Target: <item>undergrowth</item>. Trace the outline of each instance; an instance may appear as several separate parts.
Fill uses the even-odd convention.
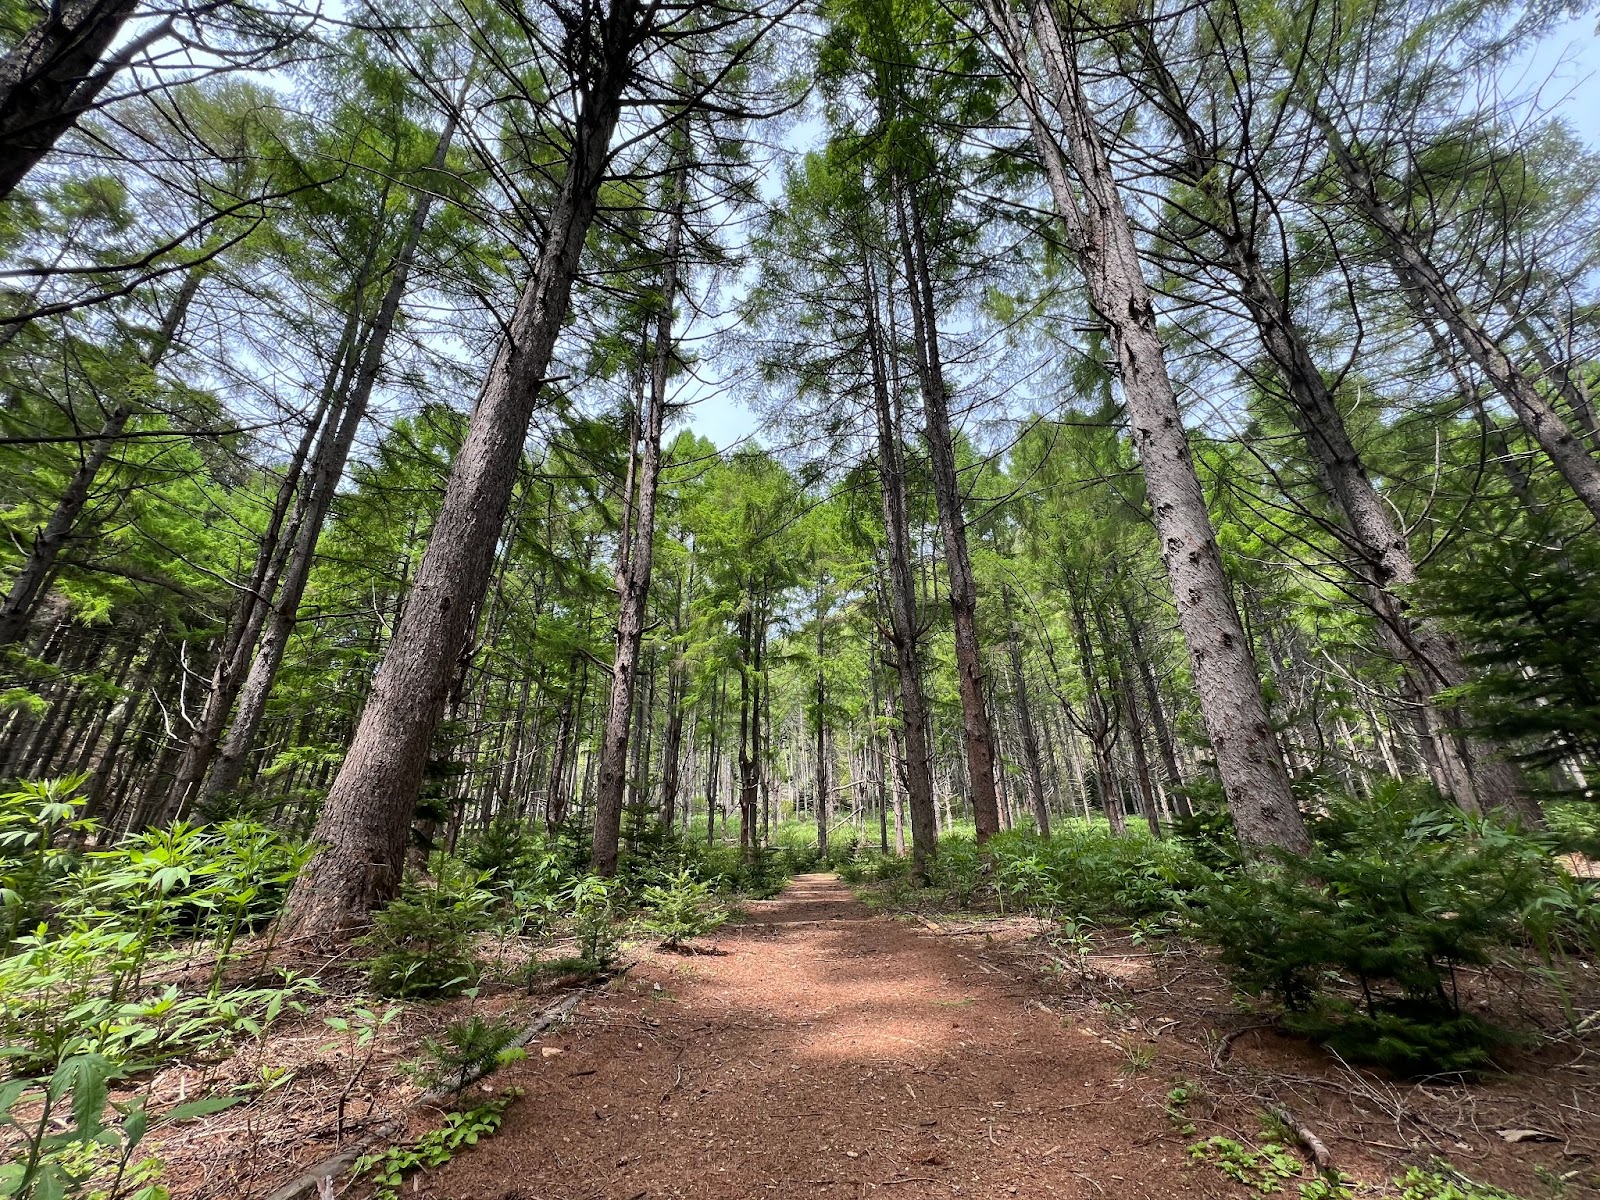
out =
[[[942,839],[925,887],[915,885],[906,862],[850,845],[834,852],[830,863],[851,884],[871,885],[889,907],[1034,913],[1054,920],[1063,936],[1082,942],[1095,927],[1117,926],[1141,942],[1178,934],[1214,947],[1239,990],[1274,1002],[1285,1024],[1351,1059],[1377,1063],[1403,1075],[1468,1074],[1490,1067],[1497,1052],[1525,1036],[1467,1008],[1461,992],[1460,969],[1505,965],[1540,972],[1562,998],[1563,966],[1600,948],[1600,908],[1594,886],[1559,869],[1554,854],[1573,839],[1571,831],[1532,833],[1443,805],[1429,787],[1390,780],[1367,799],[1325,794],[1308,824],[1315,845],[1309,855],[1245,859],[1235,845],[1224,812],[1206,807],[1162,840],[1139,828],[1118,838],[1104,822],[1064,821],[1049,839],[1025,829],[994,835],[982,849],[963,837]]]

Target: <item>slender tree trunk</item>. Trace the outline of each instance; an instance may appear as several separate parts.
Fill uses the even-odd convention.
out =
[[[924,406],[925,435],[929,450],[933,485],[944,547],[954,635],[957,676],[963,715],[963,734],[976,836],[980,844],[1000,828],[995,782],[995,755],[987,707],[976,621],[977,587],[970,561],[963,507],[937,324],[937,315],[927,241],[918,194],[912,185],[897,190],[896,203],[918,377]]]
[[[572,283],[594,213],[631,64],[616,46],[608,46],[596,75],[582,97],[563,183],[551,206],[541,252],[490,371],[448,483],[445,496],[409,598],[378,673],[346,757],[327,797],[313,837],[321,849],[299,876],[281,920],[286,935],[338,936],[364,923],[371,909],[391,897],[399,886],[408,823],[418,795],[430,738],[441,716],[458,659],[466,651],[488,580],[528,427],[570,299]],[[633,0],[615,0],[605,21],[614,33],[634,22]]]
[[[653,565],[653,542],[662,439],[673,350],[673,312],[678,287],[688,172],[680,161],[672,176],[666,208],[670,215],[664,250],[650,374],[649,404],[637,481],[637,507],[631,537],[625,537],[625,550],[616,576],[619,600],[614,661],[608,708],[602,738],[591,867],[596,874],[609,877],[616,870],[629,737],[628,718],[636,689],[636,675]]]
[[[827,697],[824,664],[826,651],[825,630],[825,593],[823,582],[818,583],[815,618],[817,630],[814,702],[816,714],[815,741],[815,815],[818,854],[825,855],[828,849],[828,826],[830,802],[827,744],[828,740]]]
[[[1166,788],[1177,816],[1185,818],[1193,815],[1192,806],[1185,791],[1183,777],[1178,763],[1174,739],[1163,709],[1162,700],[1150,659],[1146,652],[1138,618],[1131,605],[1124,598],[1123,613],[1128,625],[1131,653],[1140,676],[1146,704],[1166,778]]]
[[[1520,369],[1448,281],[1417,236],[1384,195],[1363,158],[1352,148],[1306,83],[1298,89],[1298,99],[1327,142],[1333,162],[1342,177],[1353,207],[1369,224],[1402,286],[1416,294],[1432,310],[1451,338],[1480,369],[1596,520],[1600,520],[1600,465],[1551,402]]]
[[[1038,831],[1044,837],[1050,837],[1050,817],[1046,798],[1040,750],[1023,662],[1021,641],[1014,614],[1011,590],[1006,586],[1002,591],[1007,623],[1008,650],[1012,676],[1014,701],[1026,776],[1029,801]]]
[[[913,570],[906,479],[899,428],[889,383],[884,332],[879,319],[880,300],[869,261],[862,264],[866,289],[867,348],[877,429],[877,461],[886,535],[889,625],[900,696],[901,760],[906,802],[910,810],[913,868],[916,877],[926,879],[929,865],[937,850],[938,834],[928,730],[928,708],[922,684],[919,642],[921,635]]]
[[[433,205],[434,192],[423,189],[417,196],[382,299],[362,347],[358,369],[336,425],[318,453],[297,520],[288,563],[254,657],[239,689],[238,710],[216,754],[216,759],[202,793],[213,800],[238,790],[249,753],[255,744],[270,693],[292,635],[314,562],[316,546],[387,355],[387,344],[409,285],[409,275]],[[453,109],[441,132],[432,163],[433,172],[443,171],[457,127]]]

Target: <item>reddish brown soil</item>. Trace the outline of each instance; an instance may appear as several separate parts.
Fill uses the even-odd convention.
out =
[[[532,1046],[529,1060],[495,1077],[494,1088],[516,1084],[526,1090],[498,1135],[421,1178],[418,1195],[457,1200],[653,1200],[658,1197],[940,1197],[1158,1198],[1243,1195],[1210,1167],[1187,1162],[1186,1143],[1160,1108],[1170,1080],[1157,1071],[1133,1069],[1127,1052],[1098,1022],[1064,1018],[1039,1002],[1048,995],[1035,971],[981,957],[969,938],[941,936],[924,925],[874,916],[831,876],[805,876],[774,901],[750,904],[746,921],[721,932],[712,955],[650,957],[571,1025]]]

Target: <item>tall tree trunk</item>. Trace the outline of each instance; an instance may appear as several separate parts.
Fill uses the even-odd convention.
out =
[[[1413,230],[1385,197],[1367,163],[1347,141],[1306,82],[1297,88],[1297,98],[1325,139],[1334,163],[1344,182],[1353,208],[1367,221],[1402,286],[1416,294],[1429,307],[1461,350],[1476,364],[1596,520],[1600,522],[1600,465],[1554,406],[1519,367],[1452,286]]]
[[[1286,390],[1290,416],[1312,455],[1324,488],[1344,514],[1359,560],[1355,571],[1366,583],[1384,644],[1413,677],[1430,710],[1425,715],[1447,795],[1468,812],[1488,806],[1507,806],[1539,821],[1538,803],[1527,796],[1516,769],[1494,748],[1462,733],[1463,716],[1455,706],[1433,700],[1432,695],[1467,681],[1455,642],[1435,622],[1412,615],[1405,593],[1418,582],[1418,573],[1405,533],[1397,526],[1389,504],[1380,496],[1353,441],[1331,388],[1319,369],[1292,310],[1286,283],[1275,283],[1257,252],[1258,229],[1243,222],[1238,191],[1225,177],[1222,152],[1187,108],[1181,89],[1163,61],[1148,27],[1140,24],[1134,36],[1164,114],[1176,130],[1185,150],[1181,175],[1208,201],[1207,220],[1222,234],[1224,265],[1236,279],[1239,292]],[[1267,191],[1252,171],[1246,183],[1259,198]]]
[[[938,834],[928,733],[928,708],[921,677],[920,626],[913,569],[906,480],[899,425],[887,369],[887,342],[880,319],[880,299],[869,260],[863,262],[867,347],[876,421],[878,470],[885,527],[891,648],[900,694],[901,760],[906,805],[910,808],[913,873],[924,880],[937,847]]]
[[[1114,832],[1119,835],[1125,832],[1125,808],[1112,753],[1117,735],[1118,724],[1115,706],[1108,702],[1102,687],[1085,609],[1086,599],[1068,583],[1069,613],[1084,678],[1086,720],[1081,728],[1090,743],[1096,777],[1096,796]]]
[[[1130,603],[1123,598],[1123,614],[1128,626],[1131,654],[1141,679],[1145,702],[1155,736],[1164,771],[1167,791],[1176,814],[1180,817],[1193,816],[1192,806],[1184,787],[1184,782],[1178,762],[1174,738],[1165,714],[1152,663],[1146,651],[1138,617]]]
[[[667,209],[670,214],[662,261],[659,307],[655,315],[654,343],[650,367],[649,407],[637,480],[637,504],[630,538],[624,535],[624,550],[617,574],[619,608],[609,702],[602,737],[591,866],[595,873],[609,878],[616,871],[629,740],[629,716],[635,695],[637,669],[653,565],[653,543],[662,440],[673,349],[673,312],[679,280],[688,172],[681,159],[671,177]]]
[[[827,745],[828,739],[826,682],[824,668],[826,650],[825,633],[825,589],[820,581],[818,585],[815,617],[817,629],[814,703],[816,715],[815,740],[815,815],[818,854],[825,855],[828,849],[828,826],[830,803]]]
[[[661,808],[663,825],[669,830],[673,827],[678,811],[678,794],[681,786],[683,733],[688,683],[688,665],[681,640],[675,639],[668,669],[668,713],[663,737],[662,756]],[[675,609],[675,633],[681,638],[683,631],[685,586],[680,578]],[[691,590],[693,562],[690,558],[690,586]]]
[[[377,675],[348,752],[326,800],[313,837],[321,849],[301,873],[281,919],[285,934],[338,936],[364,923],[371,909],[393,896],[399,885],[409,819],[416,803],[431,736],[442,714],[457,661],[467,648],[489,577],[530,421],[570,299],[572,284],[595,209],[631,63],[618,46],[608,45],[581,101],[563,183],[550,209],[541,251],[498,352],[452,470],[441,508],[402,616]],[[613,31],[634,24],[634,0],[614,0],[605,22]]]
[[[944,547],[954,635],[958,688],[962,704],[964,745],[977,843],[981,844],[1000,828],[995,779],[995,753],[987,708],[976,619],[977,587],[971,565],[942,358],[926,231],[915,184],[897,188],[896,203],[902,256],[907,277],[907,293],[933,485]]]
[[[1013,694],[1027,783],[1028,797],[1038,831],[1044,837],[1050,836],[1050,817],[1046,799],[1040,750],[1024,668],[1021,641],[1014,614],[1012,594],[1008,586],[1002,589],[1007,625],[1008,650],[1012,676]]]
[[[1130,224],[1074,60],[1064,43],[1050,0],[1029,0],[1034,30],[1048,74],[1052,98],[1065,128],[1068,156],[1081,186],[1082,204],[1068,181],[1062,151],[1044,124],[1044,112],[1010,11],[993,0],[985,3],[1030,117],[1035,139],[1068,240],[1085,274],[1096,315],[1105,322],[1117,357],[1120,384],[1144,474],[1162,554],[1191,661],[1193,677],[1236,831],[1244,846],[1304,852],[1310,843],[1273,736],[1253,656],[1231,597],[1204,496],[1190,453]]]

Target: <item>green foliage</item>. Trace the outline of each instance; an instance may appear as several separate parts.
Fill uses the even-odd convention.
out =
[[[1414,1166],[1393,1181],[1398,1200],[1518,1200],[1514,1195],[1499,1188],[1474,1182],[1446,1165],[1441,1165],[1430,1171]]]
[[[954,835],[942,839],[930,871],[929,888],[941,905],[959,909],[992,906],[1000,911],[1029,911],[1081,921],[1144,920],[1146,931],[1156,932],[1175,911],[1202,874],[1185,842],[1156,840],[1144,829],[1131,829],[1125,836],[1117,837],[1105,823],[1061,819],[1048,839],[1031,830],[1013,830],[994,835],[981,851],[970,838]],[[836,867],[848,882],[904,880],[908,862],[869,852],[854,854]]]
[[[109,1103],[109,1085],[124,1073],[116,1061],[98,1053],[83,1053],[64,1059],[47,1079],[14,1079],[0,1084],[0,1129],[12,1133],[13,1160],[0,1168],[0,1196],[12,1200],[51,1200],[78,1193],[91,1178],[110,1173],[110,1195],[129,1195],[129,1200],[159,1200],[165,1195],[148,1163],[134,1163],[134,1154],[150,1129],[220,1111],[237,1102],[236,1097],[209,1097],[177,1106],[152,1120],[142,1097],[115,1107]],[[18,1117],[18,1106],[29,1101],[38,1105],[37,1118]],[[137,1189],[130,1194],[123,1191],[126,1185]]]
[[[1576,753],[1591,763],[1600,761],[1600,657],[1572,649],[1600,644],[1600,540],[1590,536],[1564,537],[1548,514],[1510,536],[1486,539],[1460,568],[1441,574],[1426,596],[1431,606],[1460,630],[1471,649],[1467,660],[1478,669],[1472,681],[1454,691],[1485,733],[1506,746],[1521,747],[1523,760],[1545,767]]]
[[[467,1018],[449,1023],[442,1038],[427,1037],[423,1039],[421,1055],[406,1066],[408,1072],[423,1087],[429,1089],[448,1084],[455,1090],[460,1090],[476,1075],[494,1065],[502,1065],[522,1052],[508,1050],[518,1031],[511,1022],[487,1019],[473,1012]]]
[[[708,933],[724,924],[728,916],[714,900],[712,884],[699,880],[686,866],[665,885],[653,885],[646,888],[642,897],[645,909],[639,920],[641,927],[660,938],[663,948],[676,949],[688,940]]]
[[[1196,934],[1216,946],[1244,989],[1273,996],[1288,1009],[1288,1022],[1348,1056],[1382,1063],[1402,1072],[1460,1072],[1482,1067],[1506,1034],[1461,1009],[1455,975],[1457,965],[1482,965],[1524,932],[1522,917],[1552,895],[1553,880],[1546,847],[1536,839],[1454,810],[1432,809],[1427,793],[1392,785],[1381,789],[1371,803],[1336,801],[1314,827],[1315,847],[1309,855],[1257,865],[1217,877],[1195,896],[1192,910]],[[1354,1000],[1329,990],[1342,979],[1359,990]]]
[[[62,1062],[85,1054],[101,1055],[131,1069],[151,1066],[178,1054],[203,1050],[236,1035],[254,1036],[316,984],[288,975],[273,985],[225,991],[221,982],[239,933],[265,922],[275,912],[307,851],[259,825],[237,822],[146,831],[106,849],[83,852],[80,842],[95,831],[94,823],[81,817],[75,779],[23,786],[0,799],[1,887],[9,899],[7,917],[27,917],[28,925],[13,928],[0,967],[0,1035],[14,1072],[49,1072]],[[151,966],[189,952],[181,943],[183,939],[209,939],[216,953],[209,992],[187,995],[174,983],[151,989],[145,982]]]
[[[8,949],[19,930],[30,927],[46,915],[47,899],[56,894],[67,876],[79,867],[80,857],[74,846],[57,844],[65,836],[80,842],[94,831],[94,823],[80,815],[86,800],[75,794],[84,781],[84,775],[52,780],[20,783],[10,792],[0,794],[0,953]]]
[[[1282,1181],[1299,1177],[1303,1169],[1302,1162],[1280,1143],[1270,1141],[1251,1147],[1220,1135],[1192,1144],[1187,1151],[1192,1159],[1215,1166],[1222,1174],[1263,1195],[1282,1191]]]
[[[615,960],[618,948],[616,926],[615,899],[618,890],[615,882],[596,876],[587,876],[575,882],[569,894],[574,931],[578,939],[580,958],[597,969],[608,968]]]
[[[381,995],[388,997],[437,998],[458,994],[475,983],[479,970],[475,949],[475,936],[489,925],[495,896],[480,885],[488,878],[480,873],[451,865],[435,883],[407,881],[399,897],[373,916],[373,927],[360,942],[376,952],[368,965],[372,986]]]
[[[419,1168],[440,1166],[449,1161],[462,1147],[475,1145],[480,1139],[497,1131],[503,1122],[505,1110],[521,1095],[521,1089],[510,1089],[485,1104],[464,1112],[447,1113],[440,1127],[430,1131],[412,1144],[361,1157],[353,1164],[352,1171],[358,1177],[366,1177],[373,1187],[372,1200],[399,1200],[401,1189],[408,1175]]]

